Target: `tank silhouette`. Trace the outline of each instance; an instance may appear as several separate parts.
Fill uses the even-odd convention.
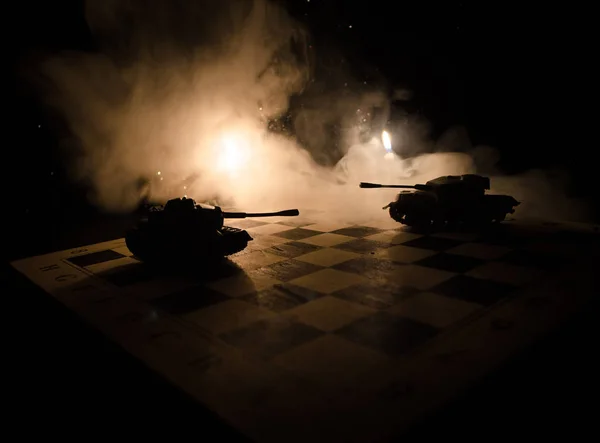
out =
[[[513,196],[486,194],[490,187],[490,178],[473,174],[467,174],[458,176],[444,176],[428,181],[424,184],[406,185],[386,185],[371,183],[360,183],[360,188],[397,188],[412,189],[412,191],[400,191],[395,200],[382,209],[389,209],[391,218],[405,225],[418,227],[437,226],[480,225],[503,222],[508,214],[512,214],[520,203]]]
[[[166,204],[149,206],[138,224],[126,233],[125,239],[128,249],[139,259],[145,262],[182,262],[214,260],[228,256],[244,250],[252,239],[248,232],[242,229],[226,226],[224,223],[225,219],[237,219],[255,217],[288,216],[297,216],[300,212],[296,209],[266,213],[224,212],[220,207],[196,203],[193,199],[183,197],[169,200]]]

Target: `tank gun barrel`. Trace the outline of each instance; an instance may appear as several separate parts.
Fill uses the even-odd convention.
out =
[[[390,185],[380,184],[365,182],[361,182],[359,186],[361,188],[397,188],[408,189],[427,190],[431,188],[426,185],[421,184],[413,185]]]
[[[299,209],[289,209],[291,210],[286,210],[274,212],[257,213],[235,212],[223,212],[223,218],[251,218],[260,217],[289,216],[299,216]]]

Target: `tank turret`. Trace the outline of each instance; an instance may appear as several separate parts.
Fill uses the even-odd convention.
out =
[[[392,188],[411,189],[411,191],[400,191],[395,200],[382,209],[388,209],[391,217],[400,223],[411,226],[470,225],[478,225],[504,221],[507,215],[515,212],[514,208],[521,203],[509,195],[501,195],[485,194],[490,188],[490,178],[473,174],[467,174],[458,176],[444,176],[428,181],[424,184],[406,185],[387,185],[372,183],[360,183],[360,188]]]
[[[126,234],[125,238],[128,249],[140,260],[148,262],[156,262],[193,261],[219,258],[234,254],[245,249],[252,238],[247,231],[225,225],[225,219],[239,219],[257,217],[290,216],[298,216],[300,212],[296,209],[263,213],[229,212],[223,211],[221,207],[197,203],[191,198],[170,199],[165,205],[150,206],[137,225]]]

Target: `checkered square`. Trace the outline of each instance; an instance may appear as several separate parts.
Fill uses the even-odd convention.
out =
[[[222,334],[245,327],[258,321],[274,317],[276,316],[273,312],[240,299],[230,299],[219,303],[214,303],[202,309],[190,312],[183,316],[186,320],[196,324],[203,329],[215,335]]]
[[[300,240],[317,235],[321,234],[321,232],[303,228],[298,227],[293,229],[280,232],[274,234],[276,236],[290,240]]]
[[[396,245],[405,243],[409,241],[417,239],[422,237],[422,235],[408,232],[400,230],[387,230],[371,235],[365,237],[366,239],[375,241],[390,245]]]
[[[372,309],[382,310],[390,308],[394,306],[403,300],[418,292],[416,288],[405,286],[400,286],[386,281],[386,279],[369,279],[365,284],[355,285],[335,292],[331,294],[332,296],[368,307]]]
[[[309,303],[303,304],[287,312],[287,314],[303,324],[307,324],[325,332],[332,332],[345,326],[353,321],[371,314],[375,311],[366,306],[346,301],[345,300],[327,295]]]
[[[398,356],[424,343],[435,336],[439,331],[439,329],[421,322],[391,314],[384,311],[379,311],[374,314],[360,319],[336,331],[336,335],[371,349],[377,350],[391,356]]]
[[[367,256],[360,256],[356,258],[339,264],[332,267],[334,269],[360,275],[371,281],[389,281],[399,270],[404,264],[378,258],[369,255]]]
[[[572,262],[572,260],[567,257],[544,254],[538,252],[521,249],[522,250],[513,250],[509,251],[500,258],[500,261],[513,265],[549,271],[555,271]]]
[[[275,245],[270,247],[265,251],[267,252],[287,258],[295,258],[321,249],[321,246],[314,245],[306,243],[292,241],[281,244]]]
[[[460,255],[443,253],[432,255],[416,262],[417,265],[443,270],[456,273],[464,273],[484,264],[486,261],[475,258]]]
[[[387,248],[392,245],[386,243],[380,242],[367,238],[359,238],[359,239],[348,241],[335,246],[333,248],[360,254],[373,254],[381,250]]]
[[[361,238],[380,233],[382,230],[377,228],[362,226],[351,226],[353,227],[348,227],[332,231],[332,233],[352,237]]]
[[[325,267],[329,267],[359,257],[357,253],[331,248],[324,248],[298,257],[297,256],[296,260],[305,262]]]
[[[429,292],[422,292],[409,297],[405,298],[388,311],[399,316],[412,319],[441,329],[449,326],[480,310],[482,305],[463,301],[459,299],[443,296]]]
[[[324,247],[330,247],[338,245],[346,242],[353,241],[354,237],[338,234],[330,233],[323,233],[318,235],[310,237],[300,240],[302,242],[317,246]]]
[[[272,287],[259,292],[240,297],[240,299],[264,309],[277,313],[281,313],[309,302],[324,296],[323,294],[290,284],[283,283],[275,285]]]
[[[278,223],[283,225],[290,226],[297,228],[304,228],[312,224],[314,224],[314,220],[308,217],[302,216],[298,216],[300,217],[289,218],[279,221]]]
[[[357,284],[363,283],[365,278],[356,274],[352,274],[334,269],[326,268],[305,276],[289,281],[294,285],[299,286],[318,292],[325,294],[330,294],[334,292],[351,286]]]
[[[310,261],[302,260],[302,258],[307,256],[301,256],[296,259],[284,259],[267,266],[258,269],[257,272],[265,275],[282,282],[286,282],[311,274],[323,269],[322,265],[311,263]]]
[[[313,327],[300,323],[296,322],[285,316],[278,316],[273,318],[260,320],[236,330],[220,334],[220,338],[227,343],[255,355],[265,359],[271,359],[277,355],[290,350],[297,346],[315,339],[323,335],[323,332]]]
[[[430,236],[423,236],[403,243],[403,246],[408,247],[430,250],[437,251],[443,251],[457,246],[463,243],[459,240],[457,240],[446,238]]]
[[[327,334],[302,344],[285,353],[280,354],[273,359],[274,363],[328,389],[339,387],[343,388],[351,385],[357,378],[380,365],[387,363],[388,357],[382,353],[357,344],[335,335]]]
[[[151,304],[160,309],[174,315],[184,315],[207,307],[216,304],[229,300],[229,297],[221,293],[209,289],[203,286],[195,286],[193,287],[184,289],[169,295],[152,300]]]
[[[274,254],[268,250],[256,250],[258,251],[253,251],[246,254],[241,254],[230,258],[232,262],[236,263],[241,268],[245,270],[251,270],[271,265],[285,260],[285,258],[279,255]]]
[[[488,306],[497,302],[510,295],[516,288],[511,285],[463,275],[457,275],[429,289],[430,292],[456,298],[464,301]]]

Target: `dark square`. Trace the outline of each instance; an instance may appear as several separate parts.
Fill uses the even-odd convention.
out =
[[[442,283],[431,289],[431,292],[466,301],[486,306],[491,305],[507,297],[516,288],[510,285],[499,283],[488,280],[475,278],[462,275],[458,275]]]
[[[462,241],[444,238],[428,236],[424,236],[402,243],[403,246],[415,247],[418,248],[431,250],[440,251],[446,250],[457,246],[463,243]]]
[[[359,238],[365,237],[371,235],[379,233],[384,231],[383,230],[369,227],[359,226],[353,226],[351,227],[344,228],[333,231],[331,233],[342,235]]]
[[[278,354],[289,350],[304,343],[315,339],[324,334],[323,332],[310,326],[294,322],[288,318],[279,316],[272,319],[259,321],[241,329],[226,333],[220,335],[220,338],[229,344],[259,356],[266,359],[270,359]]]
[[[600,246],[600,237],[597,233],[587,232],[583,232],[571,230],[564,230],[558,232],[552,237],[552,241],[556,243],[562,244],[583,245],[588,246],[592,245],[596,246]]]
[[[205,287],[197,286],[190,288],[152,300],[151,304],[158,308],[175,315],[181,315],[189,313],[208,306],[228,300],[229,297]]]
[[[281,262],[275,263],[259,269],[256,272],[264,273],[280,281],[285,282],[316,272],[324,268],[323,267],[316,265],[291,259]]]
[[[113,250],[105,250],[80,256],[69,258],[68,261],[79,267],[84,267],[126,257],[126,256],[117,252]]]
[[[321,232],[300,228],[295,228],[295,229],[284,231],[276,233],[272,235],[292,240],[299,240],[303,239],[317,235],[322,234]]]
[[[355,285],[335,292],[330,295],[348,301],[360,304],[371,308],[380,310],[387,309],[395,305],[402,300],[418,292],[416,288],[401,286],[380,280],[370,280],[367,284]]]
[[[266,290],[257,293],[251,294],[241,297],[241,299],[255,305],[278,313],[301,305],[311,300],[321,297],[321,294],[305,294],[295,289],[302,289],[291,285],[277,285]]]
[[[324,296],[324,294],[318,292],[307,288],[302,287],[289,283],[278,284],[273,287],[278,289],[292,297],[296,297],[301,300],[307,302],[315,300]]]
[[[292,241],[291,242],[273,246],[264,250],[268,252],[280,256],[288,258],[295,258],[300,256],[317,250],[322,249],[322,247],[305,243]]]
[[[561,257],[551,254],[538,253],[530,251],[517,249],[510,252],[502,257],[499,261],[500,261],[514,265],[540,269],[549,271],[554,270],[558,270],[568,262],[566,258],[561,256]]]
[[[522,247],[533,241],[536,241],[536,237],[530,232],[526,232],[520,231],[514,227],[510,226],[498,226],[483,233],[483,235],[475,242],[493,245],[509,247],[513,248]],[[539,240],[539,235],[537,237]]]
[[[398,356],[423,343],[435,336],[438,332],[437,328],[406,318],[402,318],[394,316],[384,311],[380,311],[373,315],[365,318],[360,319],[336,331],[336,334],[349,340],[367,347],[374,349],[379,350],[392,356]]]
[[[373,253],[378,250],[389,248],[391,244],[384,243],[366,239],[360,238],[334,246],[334,248],[343,250],[353,252],[364,254],[368,254]]]
[[[368,279],[377,280],[384,280],[388,279],[390,275],[396,273],[398,269],[407,265],[400,263],[394,262],[390,260],[384,260],[365,255],[365,256],[354,259],[336,265],[331,268],[338,270],[362,275]]]
[[[263,226],[270,223],[249,219],[225,219],[225,225],[231,224],[229,225],[233,226],[238,227],[242,229],[248,229],[256,227]]]
[[[126,286],[150,280],[154,278],[155,274],[151,269],[140,262],[141,263],[130,264],[104,271],[97,274],[100,277],[117,286]]]
[[[448,271],[455,273],[464,273],[484,263],[486,261],[475,258],[453,254],[448,254],[442,252],[418,261],[414,264],[427,267]]]
[[[278,223],[286,226],[299,227],[304,227],[309,225],[314,224],[314,221],[308,220],[310,219],[295,217],[293,217],[288,220],[283,220]]]

